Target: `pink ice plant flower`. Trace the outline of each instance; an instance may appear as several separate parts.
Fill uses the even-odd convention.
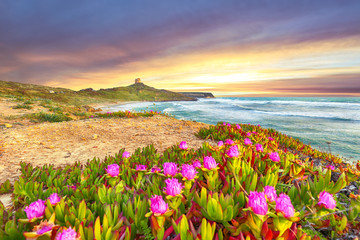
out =
[[[124,151],[122,155],[123,158],[129,158],[130,157],[130,153],[128,151]]]
[[[147,170],[147,166],[145,165],[138,164],[140,165],[136,165],[136,170],[139,171],[146,171]]]
[[[164,188],[165,193],[168,195],[175,196],[181,194],[181,190],[185,187],[180,183],[179,182],[177,178],[170,178],[165,180],[166,186],[166,188]]]
[[[325,167],[331,170],[335,170],[335,167],[332,165],[328,165]]]
[[[36,233],[39,235],[41,235],[52,230],[53,226],[51,223],[50,225],[46,225],[37,230]]]
[[[201,162],[197,159],[193,162],[193,166],[196,168],[201,168],[202,167]]]
[[[51,204],[54,205],[61,201],[61,199],[57,193],[55,193],[51,194],[48,198],[49,199]]]
[[[208,169],[209,170],[216,168],[217,166],[216,160],[211,156],[205,156],[204,159],[204,168]]]
[[[264,189],[264,193],[269,202],[272,202],[276,200],[277,198],[277,196],[275,188],[272,186],[265,186]]]
[[[43,200],[40,199],[36,201],[31,203],[29,206],[25,207],[26,208],[24,210],[26,214],[28,219],[39,218],[43,217],[45,213],[45,208],[46,208]]]
[[[239,124],[236,124],[236,127],[239,131],[241,128]]]
[[[226,126],[226,122],[223,122],[223,126]]]
[[[259,152],[263,152],[264,150],[262,144],[255,144],[256,150],[257,151]]]
[[[161,169],[159,167],[155,166],[153,168],[152,166],[151,172],[153,173],[157,173],[161,172]]]
[[[238,157],[239,155],[238,147],[237,145],[233,145],[233,147],[232,145],[228,151],[226,151],[227,156],[232,157]]]
[[[155,195],[150,199],[151,203],[150,208],[153,213],[158,214],[163,214],[167,212],[168,208],[168,204],[163,200],[162,196],[156,195]]]
[[[225,144],[230,145],[234,144],[234,141],[230,139],[226,139],[225,142]]]
[[[107,173],[108,174],[112,177],[117,177],[119,175],[120,171],[120,166],[117,164],[110,164],[112,165],[108,165],[106,169],[105,169]]]
[[[186,150],[188,147],[186,141],[181,141],[183,142],[180,142],[179,148],[183,150]]]
[[[222,142],[224,141],[219,141],[217,145],[220,147],[221,145],[222,147],[224,143]]]
[[[248,203],[248,207],[250,207],[253,211],[255,214],[262,215],[266,215],[268,211],[268,207],[265,196],[264,192],[262,192],[250,191]]]
[[[295,212],[294,208],[291,202],[291,200],[287,194],[281,193],[277,199],[276,200],[276,211],[279,212],[283,213],[283,214],[286,218],[293,217]]]
[[[165,162],[163,165],[163,171],[164,175],[169,176],[175,176],[177,172],[177,164],[176,164],[172,162]]]
[[[248,138],[245,138],[244,143],[246,145],[252,145],[252,141]]]
[[[275,140],[271,137],[269,137],[267,138],[271,141]]]
[[[332,194],[329,193],[325,191],[322,191],[319,195],[319,200],[318,205],[323,206],[328,209],[334,209],[336,206],[336,202]]]
[[[252,135],[252,132],[246,132],[248,133],[245,135],[250,136]]]
[[[67,229],[65,229],[58,233],[55,240],[75,240],[79,239],[77,235],[78,235],[76,231],[70,227]]]
[[[191,180],[194,179],[197,173],[197,172],[194,166],[192,165],[187,164],[183,164],[182,167],[181,173],[183,177],[187,179],[187,180]]]
[[[275,162],[279,162],[280,161],[280,157],[278,153],[276,152],[271,152],[269,156],[270,159]]]

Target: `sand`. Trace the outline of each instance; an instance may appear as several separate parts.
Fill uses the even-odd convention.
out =
[[[99,118],[57,123],[44,123],[33,125],[18,126],[10,128],[4,128],[0,130],[0,184],[8,179],[13,182],[17,179],[20,174],[20,162],[25,162],[33,164],[35,166],[41,166],[45,164],[53,164],[56,166],[63,166],[79,161],[84,163],[89,159],[96,157],[102,159],[109,155],[113,155],[123,148],[132,153],[135,149],[144,147],[153,144],[158,151],[164,151],[165,149],[182,141],[186,141],[189,147],[197,149],[203,144],[204,140],[197,138],[194,134],[202,127],[207,127],[207,124],[190,121],[180,120],[162,116],[156,116],[147,118],[142,117],[136,118],[117,118],[105,119]]]

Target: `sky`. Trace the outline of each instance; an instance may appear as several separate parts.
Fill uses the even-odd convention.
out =
[[[78,90],[85,88],[99,89],[131,85],[136,77],[149,86],[176,91],[206,91],[218,96],[360,96],[360,1],[304,0],[270,0],[266,1],[246,0],[238,1],[184,0],[180,1],[166,0],[109,0],[105,1],[91,0],[46,0],[0,0],[0,80],[67,88]]]

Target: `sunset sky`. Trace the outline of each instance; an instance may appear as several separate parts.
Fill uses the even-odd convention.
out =
[[[38,84],[56,87],[63,87],[77,90],[90,87],[96,89],[131,85],[139,76],[145,84],[158,88],[176,91],[211,91],[217,96],[256,96],[360,96],[360,1],[344,1],[318,0],[302,1],[280,0],[258,1],[253,0],[223,1],[198,0],[167,1],[141,0],[115,1],[80,0],[76,1],[10,0],[1,0],[0,5],[0,80]]]

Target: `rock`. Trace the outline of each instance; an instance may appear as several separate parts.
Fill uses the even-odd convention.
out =
[[[96,140],[98,137],[98,135],[96,134],[93,135],[93,140]]]

